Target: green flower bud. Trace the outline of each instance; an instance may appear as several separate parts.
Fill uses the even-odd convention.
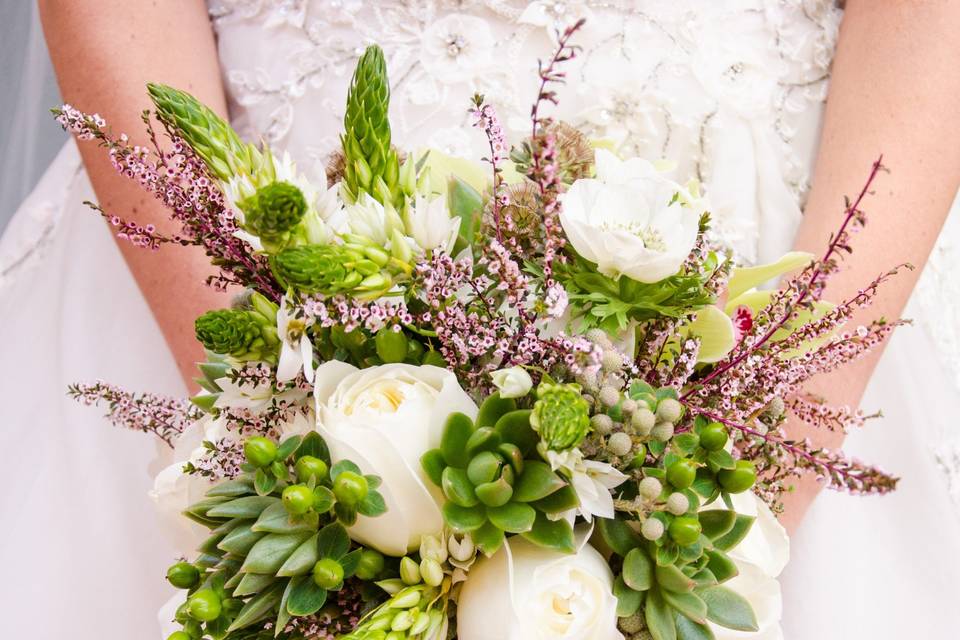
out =
[[[179,589],[191,589],[198,583],[200,575],[198,569],[192,564],[185,562],[178,562],[170,567],[167,572],[167,579],[173,586]]]
[[[260,236],[278,236],[290,231],[299,224],[307,209],[307,203],[301,190],[294,185],[287,182],[274,182],[259,189],[254,196],[240,203],[240,207],[247,214],[245,224],[254,233]]]
[[[257,467],[265,467],[271,464],[275,460],[277,453],[277,447],[274,442],[264,437],[256,436],[248,439],[244,445],[244,450],[245,456],[250,463]]]
[[[282,502],[288,513],[292,515],[302,515],[308,512],[314,504],[314,495],[312,490],[308,487],[304,485],[293,485],[285,488],[282,493]]]
[[[334,295],[340,293],[350,293],[369,278],[381,276],[377,265],[359,252],[340,245],[308,245],[283,249],[273,257],[271,263],[274,273],[279,281],[286,286],[294,288],[303,293],[312,294]]]
[[[333,491],[336,498],[339,502],[349,506],[354,506],[361,502],[367,496],[369,489],[368,481],[363,476],[351,471],[344,471],[339,474],[334,482]]]
[[[204,622],[210,622],[217,619],[220,615],[222,610],[222,604],[218,595],[210,588],[199,590],[188,599],[188,611],[191,617]]]
[[[308,482],[312,477],[316,481],[320,481],[327,477],[328,467],[324,461],[316,457],[307,455],[298,459],[295,466],[297,477],[300,482]]]
[[[400,576],[403,582],[408,585],[415,585],[421,582],[421,575],[419,565],[411,558],[406,556],[401,559],[400,566]]]
[[[431,586],[438,586],[443,582],[444,573],[440,564],[435,560],[431,558],[424,558],[421,562],[419,568],[423,582]]]
[[[384,556],[376,550],[370,549],[366,549],[361,552],[359,563],[356,572],[356,576],[360,579],[366,581],[372,581],[384,570],[385,562]]]
[[[254,342],[262,337],[261,326],[249,311],[238,309],[224,309],[206,312],[198,318],[195,323],[196,336],[206,349],[219,354],[239,356],[255,350]]]
[[[312,572],[314,581],[319,587],[330,590],[334,589],[340,585],[344,578],[344,571],[343,567],[338,561],[331,558],[322,558],[315,564]]]
[[[548,450],[563,451],[576,447],[582,442],[590,427],[589,405],[581,395],[579,386],[574,384],[563,384],[541,383],[537,390],[538,399],[535,404],[530,419],[530,423],[534,430],[538,432],[543,443]]]

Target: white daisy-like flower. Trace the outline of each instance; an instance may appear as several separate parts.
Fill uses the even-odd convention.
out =
[[[281,300],[277,316],[278,333],[282,343],[277,370],[277,381],[282,383],[292,381],[302,370],[307,381],[312,383],[314,370],[313,361],[313,346],[307,334],[307,330],[311,322],[300,317],[295,313],[291,313],[288,308],[286,295]]]
[[[546,451],[546,457],[552,469],[568,476],[579,500],[579,505],[560,516],[572,522],[576,515],[582,515],[589,523],[593,517],[614,518],[614,503],[610,490],[622,484],[628,477],[608,463],[585,459],[580,449],[572,449],[564,452]]]

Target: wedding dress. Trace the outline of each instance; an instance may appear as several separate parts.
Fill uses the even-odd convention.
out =
[[[209,0],[233,122],[243,136],[289,152],[314,179],[321,181],[327,154],[337,146],[350,72],[364,47],[376,41],[385,49],[393,86],[392,121],[398,147],[435,147],[453,155],[482,156],[485,139],[470,126],[469,99],[475,91],[488,95],[515,141],[528,132],[530,104],[536,92],[536,61],[552,52],[554,29],[588,18],[575,42],[584,48],[570,66],[556,115],[615,145],[625,154],[676,161],[676,178],[698,177],[707,187],[717,231],[745,261],[766,261],[789,249],[807,190],[841,11],[823,0],[381,0]],[[5,636],[41,638],[155,638],[155,612],[168,593],[161,576],[176,552],[165,543],[146,494],[154,445],[142,436],[110,428],[90,409],[73,406],[63,393],[71,381],[101,378],[135,389],[180,394],[184,390],[154,320],[102,222],[79,203],[92,194],[71,141],[23,206],[0,243],[0,333],[8,338],[1,355],[7,400],[0,411],[7,489],[0,493],[4,521],[0,565],[5,571],[0,597],[8,611]],[[850,436],[847,449],[905,478],[894,496],[863,499],[825,491],[793,542],[793,561],[783,575],[784,631],[769,638],[870,639],[956,636],[950,613],[958,595],[953,576],[960,575],[960,519],[951,498],[960,496],[960,446],[949,417],[960,408],[959,292],[945,271],[960,237],[954,216],[913,300],[910,313],[938,332],[903,328],[895,335],[869,388],[864,407],[883,407],[887,417]]]

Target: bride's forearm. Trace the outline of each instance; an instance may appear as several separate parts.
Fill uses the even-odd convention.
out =
[[[214,39],[203,0],[165,0],[159,3],[142,0],[40,0],[39,4],[44,30],[64,100],[82,110],[103,115],[115,133],[127,132],[135,143],[145,144],[140,113],[150,106],[145,86],[148,81],[166,83],[189,91],[216,110],[225,113],[225,101],[220,80]],[[202,311],[225,304],[226,296],[202,284],[212,271],[208,260],[199,249],[167,245],[156,252],[137,248],[124,241],[118,241],[125,259],[149,305],[186,381],[190,380],[202,351],[193,336],[193,321]],[[99,202],[105,210],[144,224],[153,223],[162,234],[173,235],[178,231],[161,204],[132,181],[118,175],[103,152],[93,144],[78,145]]]
[[[960,182],[960,79],[955,66],[960,56],[960,2],[875,2],[861,0],[848,2],[835,61],[813,186],[795,246],[819,254],[843,211],[843,195],[856,193],[867,177],[871,164],[880,154],[889,172],[878,177],[874,194],[864,202],[869,224],[853,238],[854,254],[846,259],[824,294],[829,301],[848,298],[882,272],[899,263],[912,263],[917,269],[903,272],[881,289],[873,305],[850,320],[848,330],[877,317],[899,318],[934,244]],[[879,350],[839,372],[813,380],[807,390],[837,405],[857,406],[880,356]],[[783,520],[788,529],[794,530],[820,487],[812,478],[804,478],[787,500]],[[793,437],[809,436],[814,442],[834,449],[842,444],[843,434],[813,430],[794,419],[787,427]],[[897,425],[877,425],[873,428],[897,428]]]

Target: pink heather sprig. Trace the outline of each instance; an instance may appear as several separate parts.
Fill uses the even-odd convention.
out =
[[[367,301],[340,295],[331,297],[308,297],[299,304],[306,319],[315,321],[320,327],[328,328],[341,325],[347,333],[360,327],[374,334],[385,326],[400,325],[414,326],[414,317],[409,311],[403,299],[383,299]]]
[[[508,205],[510,201],[509,196],[504,187],[501,164],[509,157],[509,149],[502,125],[493,106],[485,102],[484,96],[476,93],[473,99],[474,107],[469,111],[475,117],[474,126],[482,129],[487,137],[490,153],[489,157],[483,159],[491,165],[493,174],[492,193],[492,205],[496,235],[498,242],[503,242],[503,233],[501,215],[502,209]],[[512,221],[507,222],[512,228]]]
[[[220,439],[213,441],[203,441],[204,452],[198,459],[187,463],[184,468],[184,473],[191,475],[197,475],[214,481],[234,479],[242,473],[241,465],[245,464],[246,460],[242,442],[235,440]]]
[[[797,395],[787,399],[786,405],[789,410],[802,421],[809,425],[831,431],[846,432],[852,428],[862,427],[868,418],[879,417],[879,413],[868,417],[861,411],[853,411],[847,406],[834,407],[807,396]]]
[[[203,414],[198,408],[186,400],[148,393],[135,393],[126,391],[116,386],[100,381],[91,384],[79,383],[68,386],[68,396],[87,406],[98,406],[105,403],[108,409],[106,417],[112,424],[137,431],[154,434],[172,448],[176,439],[188,425],[197,420]]]

